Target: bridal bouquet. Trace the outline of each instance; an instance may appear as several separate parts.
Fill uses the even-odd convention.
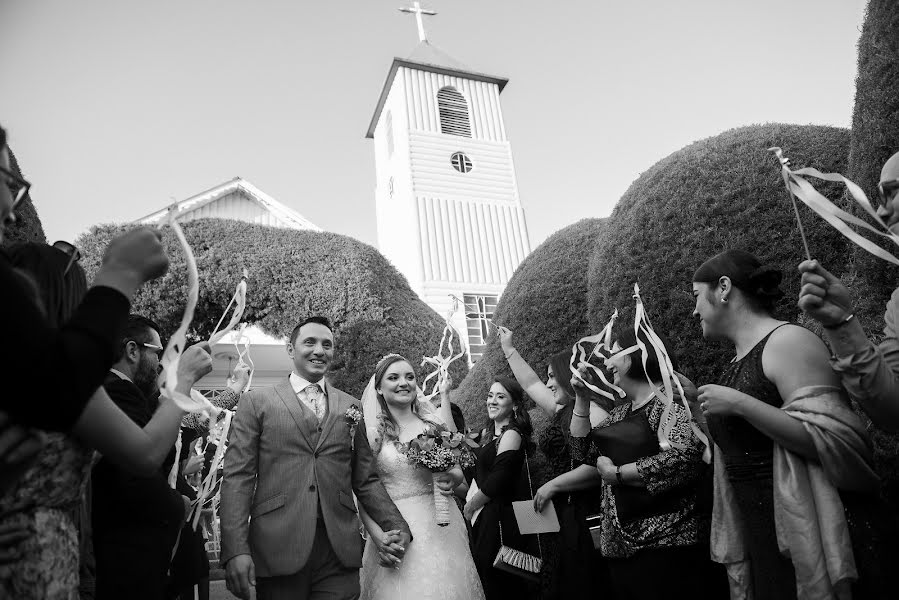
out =
[[[459,432],[451,432],[430,426],[426,431],[410,441],[405,449],[405,455],[410,464],[429,469],[436,480],[437,474],[445,472],[452,468],[457,464],[463,469],[475,465],[475,457],[470,449],[478,446],[474,440],[475,434]],[[444,526],[449,524],[450,499],[440,491],[435,480],[433,488],[437,525]]]

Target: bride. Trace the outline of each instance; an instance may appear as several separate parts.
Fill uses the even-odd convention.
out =
[[[415,598],[421,600],[483,600],[484,595],[470,551],[467,532],[462,516],[454,502],[450,500],[450,524],[442,528],[436,523],[433,490],[435,483],[448,496],[464,478],[458,466],[435,478],[427,469],[408,464],[401,447],[431,426],[442,427],[453,420],[439,416],[427,401],[419,400],[419,390],[412,365],[400,355],[392,354],[382,358],[363,396],[363,412],[369,440],[381,479],[387,491],[409,525],[414,539],[402,560],[398,561],[384,550],[399,541],[399,532],[382,530],[359,505],[359,513],[368,535],[361,575],[361,596],[363,600],[374,599]],[[450,413],[450,402],[444,401],[445,412]]]

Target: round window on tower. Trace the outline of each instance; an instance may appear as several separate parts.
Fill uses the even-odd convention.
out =
[[[451,163],[454,169],[461,173],[469,173],[473,168],[473,164],[470,158],[462,152],[457,152],[451,155]]]

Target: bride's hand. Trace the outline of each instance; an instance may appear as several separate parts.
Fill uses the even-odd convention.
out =
[[[379,555],[381,565],[387,567],[394,568],[398,568],[401,563],[401,557],[403,552],[402,543],[402,536],[400,530],[392,530],[384,532],[379,536],[371,536],[377,548]]]
[[[437,473],[434,478],[434,482],[437,486],[442,494],[447,495],[452,495],[455,487],[456,487],[456,483],[452,477],[447,473]]]

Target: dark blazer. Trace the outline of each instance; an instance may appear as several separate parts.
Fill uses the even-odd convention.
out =
[[[89,290],[71,319],[57,329],[51,326],[38,308],[32,293],[28,292],[13,271],[7,255],[0,250],[0,288],[3,294],[5,341],[0,350],[3,366],[13,374],[0,397],[0,409],[9,413],[14,421],[45,430],[69,431],[74,424],[91,396],[102,383],[113,361],[128,317],[129,300],[119,292],[107,287],[94,287]],[[65,384],[54,386],[53,392],[35,397],[34,382],[46,379],[46,360],[48,356],[54,357],[54,380]]]
[[[235,555],[250,554],[254,560],[256,576],[263,577],[289,575],[302,570],[310,556],[319,514],[324,521],[332,549],[346,568],[361,568],[363,542],[353,494],[373,519],[385,530],[396,529],[409,532],[409,528],[378,477],[364,422],[360,418],[351,447],[350,432],[345,415],[349,407],[360,402],[347,394],[327,384],[328,413],[321,425],[312,411],[297,398],[286,377],[276,386],[246,393],[241,397],[230,431],[229,444],[225,457],[220,509],[222,539],[220,560],[223,565]]]
[[[184,505],[180,493],[168,486],[166,473],[163,467],[151,476],[138,476],[113,464],[104,457],[94,468],[92,474],[92,517],[95,553],[97,562],[97,598],[162,598],[171,555],[184,518]],[[136,423],[142,427],[150,421],[157,405],[155,400],[148,400],[134,384],[110,373],[104,386],[111,399]]]

